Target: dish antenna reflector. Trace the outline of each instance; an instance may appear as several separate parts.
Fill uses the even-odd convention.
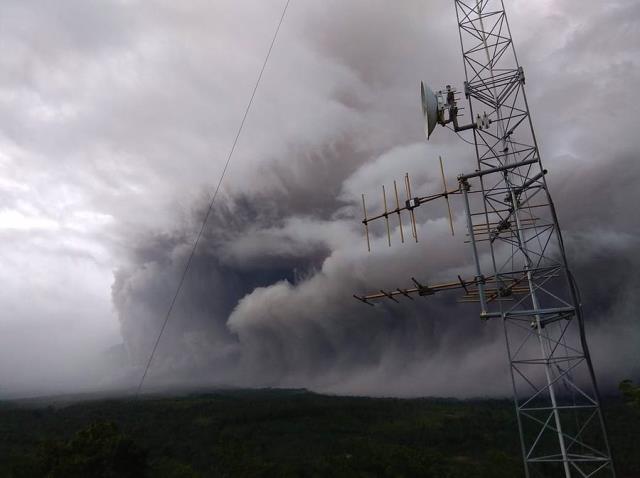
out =
[[[453,131],[458,132],[477,128],[486,129],[490,126],[491,121],[486,114],[482,117],[478,116],[478,122],[462,126],[458,124],[459,109],[457,105],[456,90],[449,85],[446,88],[435,93],[423,82],[421,82],[421,89],[422,109],[425,122],[425,133],[428,140],[438,123],[444,126],[453,122]]]
[[[428,86],[421,82],[422,109],[425,122],[425,133],[428,140],[439,121],[439,102],[436,95]]]

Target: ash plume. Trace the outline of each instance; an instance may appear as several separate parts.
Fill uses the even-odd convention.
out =
[[[453,295],[370,308],[352,299],[351,293],[409,285],[410,275],[429,281],[448,279],[469,270],[470,252],[460,240],[450,240],[444,209],[435,206],[418,212],[420,243],[387,248],[381,235],[374,240],[374,254],[367,255],[359,226],[359,197],[362,192],[377,194],[381,183],[410,171],[418,189],[438,188],[437,154],[445,149],[456,154],[447,163],[451,176],[473,167],[472,151],[444,134],[431,145],[422,145],[415,87],[420,76],[460,78],[452,32],[440,27],[428,31],[408,20],[412,11],[425,15],[423,2],[410,2],[396,20],[379,3],[367,9],[355,2],[329,28],[324,22],[329,10],[319,9],[303,35],[318,62],[343,70],[344,80],[337,89],[322,91],[322,101],[343,109],[335,128],[323,125],[321,145],[294,137],[277,159],[260,162],[260,187],[235,190],[232,183],[209,224],[180,304],[160,347],[151,380],[171,382],[180,376],[203,382],[258,386],[301,386],[324,391],[385,395],[444,395],[467,396],[507,394],[509,389],[507,362],[500,323],[480,323],[475,307],[456,305]],[[637,201],[637,141],[631,140],[605,159],[603,149],[591,149],[596,156],[583,160],[590,115],[597,102],[578,102],[573,107],[586,118],[577,126],[574,118],[552,115],[557,90],[568,88],[574,73],[555,76],[560,83],[546,89],[539,72],[534,96],[534,118],[542,117],[543,155],[576,276],[582,287],[589,338],[597,370],[606,389],[623,376],[638,374],[640,326],[633,312],[638,307],[638,219],[632,208]],[[190,235],[183,231],[166,230],[157,235],[137,237],[131,262],[119,271],[112,291],[126,344],[135,363],[143,363],[190,245]],[[579,48],[578,40],[599,27],[591,17],[582,28],[567,34],[565,48],[554,51],[550,63],[591,62]],[[450,46],[451,54],[434,58],[440,69],[419,71],[412,59],[422,55],[416,38]],[[532,70],[549,68],[526,38]],[[551,118],[572,134],[572,143],[546,126]],[[611,17],[636,10],[627,2],[619,2]],[[573,86],[571,94],[594,90],[594,85]],[[456,205],[456,230],[464,231],[460,208]],[[198,223],[203,207],[195,208],[188,224]],[[544,156],[561,145],[571,153]],[[308,104],[319,104],[320,98],[311,90]],[[549,13],[555,18],[567,13],[560,8]]]
[[[329,392],[404,396],[427,395],[508,395],[510,388],[501,325],[480,322],[475,305],[457,305],[454,295],[369,307],[354,300],[351,294],[411,285],[411,275],[428,284],[470,273],[470,249],[463,243],[464,225],[461,205],[453,201],[457,237],[451,238],[444,204],[422,206],[418,212],[420,242],[388,245],[382,231],[373,229],[373,252],[368,255],[360,224],[362,192],[373,210],[381,205],[381,186],[410,172],[415,191],[436,192],[442,187],[437,156],[443,155],[448,179],[476,168],[473,149],[443,128],[425,144],[419,98],[420,79],[438,88],[448,84],[462,87],[463,73],[452,2],[407,0],[392,8],[385,0],[292,2],[219,197],[148,376],[148,386],[201,385],[294,386]],[[163,320],[257,74],[281,10],[272,1],[106,2],[90,7],[76,0],[61,0],[55,3],[4,1],[0,38],[7,51],[0,59],[0,174],[3,310],[0,326],[0,394],[123,387],[135,388]],[[638,323],[638,189],[640,138],[636,131],[640,105],[624,96],[640,79],[637,1],[581,2],[577,0],[528,2],[513,0],[506,5],[520,61],[525,69],[532,116],[572,266],[581,287],[592,354],[601,382],[611,389],[620,379],[638,376],[640,330]]]

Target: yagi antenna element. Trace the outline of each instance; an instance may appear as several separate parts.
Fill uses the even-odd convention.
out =
[[[439,122],[440,111],[440,107],[438,99],[436,95],[428,86],[421,82],[421,89],[422,109],[425,122],[425,133],[428,139],[429,139],[436,126]]]

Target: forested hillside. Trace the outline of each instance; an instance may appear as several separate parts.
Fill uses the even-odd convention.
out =
[[[323,396],[299,390],[258,390],[254,391],[228,391],[178,397],[84,401],[73,404],[53,400],[48,402],[4,402],[0,410],[0,477],[46,476],[51,477],[199,477],[220,476],[323,477],[327,476],[468,478],[473,477],[510,478],[523,476],[513,404],[506,400],[463,401],[427,399],[404,400]],[[612,399],[605,403],[620,478],[640,478],[640,408]]]

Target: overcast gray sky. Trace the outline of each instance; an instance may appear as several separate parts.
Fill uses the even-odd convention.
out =
[[[397,395],[494,395],[508,392],[506,357],[498,324],[479,323],[476,309],[455,307],[447,300],[371,310],[350,299],[352,293],[382,286],[402,286],[413,275],[431,279],[450,276],[468,267],[470,252],[460,236],[451,242],[443,210],[435,207],[419,215],[422,242],[383,248],[381,238],[367,255],[358,220],[360,193],[377,194],[381,183],[410,172],[417,188],[428,191],[438,185],[437,155],[444,155],[449,178],[474,167],[473,149],[441,129],[430,143],[423,141],[418,82],[462,85],[463,73],[453,5],[451,0],[292,0],[195,264],[148,377],[151,385],[185,383],[304,386],[324,391]],[[2,396],[128,387],[136,383],[179,277],[210,193],[217,182],[285,0],[168,1],[5,0],[0,8],[0,390]],[[640,373],[639,260],[639,105],[633,90],[640,81],[640,5],[637,1],[505,0],[519,57],[526,70],[529,99],[544,162],[585,300],[596,371],[607,386]],[[460,207],[454,204],[458,231],[464,230]]]

